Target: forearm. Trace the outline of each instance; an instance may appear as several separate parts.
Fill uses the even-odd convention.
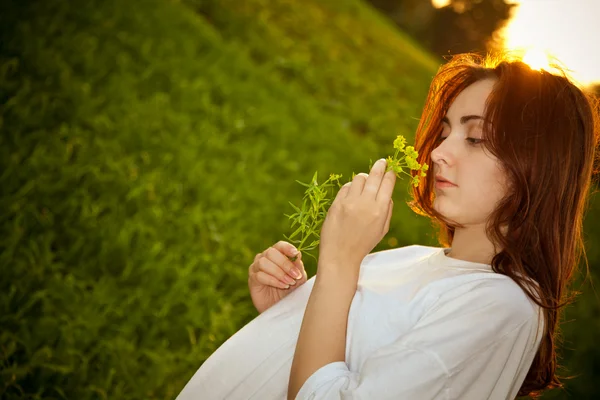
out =
[[[346,331],[350,306],[357,287],[359,265],[322,266],[319,265],[313,288],[306,307],[296,347],[292,365],[288,389],[288,399],[294,399],[305,381],[317,370],[327,364],[338,361],[345,361]]]

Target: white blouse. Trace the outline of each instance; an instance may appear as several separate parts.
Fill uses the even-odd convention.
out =
[[[361,264],[357,290],[352,301],[348,318],[345,361],[332,362],[315,371],[302,386],[296,399],[372,399],[451,400],[514,399],[531,365],[540,343],[543,330],[543,321],[540,309],[511,278],[493,272],[490,265],[464,261],[445,256],[450,249],[414,245],[368,254]],[[227,340],[204,362],[179,395],[176,400],[200,399],[205,400],[286,399],[292,361],[305,309],[314,284],[314,276],[303,285],[251,321]]]

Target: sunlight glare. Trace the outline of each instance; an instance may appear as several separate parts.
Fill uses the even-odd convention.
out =
[[[600,0],[583,0],[571,1],[549,0],[544,1],[534,0],[511,0],[517,4],[507,25],[499,34],[503,39],[502,47],[507,50],[526,49],[531,52],[524,61],[534,68],[539,69],[541,65],[548,65],[548,56],[550,56],[552,65],[557,60],[562,68],[567,68],[567,74],[578,83],[585,85],[595,82],[600,82],[600,52],[595,44],[595,37],[600,36],[600,26],[597,22],[597,18],[600,13]]]
[[[543,69],[550,72],[550,66],[549,62],[548,53],[538,48],[531,48],[526,51],[523,57],[523,62],[529,65],[533,70],[539,70]]]
[[[431,0],[432,5],[436,8],[442,8],[447,6],[450,5],[451,1],[452,0]]]

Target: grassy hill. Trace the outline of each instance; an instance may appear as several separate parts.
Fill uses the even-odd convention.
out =
[[[10,0],[0,16],[0,184],[3,189],[0,207],[0,346],[1,398],[136,399],[173,399],[204,360],[231,335],[256,316],[247,291],[247,268],[256,254],[289,234],[288,201],[299,203],[304,190],[295,180],[308,181],[316,170],[322,178],[335,171],[348,179],[352,172],[366,171],[370,161],[389,154],[394,137],[400,133],[412,140],[428,86],[438,63],[379,15],[359,1],[219,0],[66,1],[54,0],[19,2]],[[415,243],[435,245],[427,222],[396,202],[390,233],[375,250]],[[404,184],[398,181],[395,197],[405,196]],[[309,276],[317,267],[307,258]]]
[[[218,2],[193,4],[151,0],[136,3],[113,1],[67,2],[54,0],[12,4],[2,16],[1,131],[2,239],[0,293],[3,398],[23,398],[36,392],[40,398],[164,399],[175,396],[206,357],[227,338],[256,315],[247,292],[247,267],[255,254],[290,233],[284,213],[291,212],[287,201],[299,202],[304,190],[295,180],[308,180],[317,169],[322,175],[365,171],[369,160],[388,155],[395,134],[410,135],[435,64],[359,2],[287,4],[293,14],[319,11],[333,15],[337,27],[283,24],[277,30],[296,29],[298,46],[319,33],[319,49],[306,48],[304,65],[291,49],[285,54],[282,32],[270,32],[281,41],[267,46],[258,35],[250,47],[232,31],[216,25],[220,18],[231,18],[231,26],[253,30],[244,10],[224,7],[229,13],[206,14],[207,7],[219,11]],[[404,225],[398,210],[390,237],[396,237],[395,245],[420,239],[416,216]],[[256,3],[266,16],[286,2]],[[315,55],[330,43],[336,53]],[[365,35],[350,40],[349,28]],[[362,51],[361,63],[347,61]],[[378,36],[390,36],[383,44],[377,44]],[[366,82],[361,75],[367,71],[373,77]],[[392,70],[398,78],[385,82]]]

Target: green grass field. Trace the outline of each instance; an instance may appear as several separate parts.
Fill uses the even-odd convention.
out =
[[[294,180],[307,182],[317,170],[320,177],[341,172],[347,181],[353,172],[368,172],[369,161],[392,154],[392,141],[399,133],[412,140],[428,87],[439,62],[360,0],[297,1],[283,0],[214,0],[72,1],[48,0],[24,2],[10,1],[0,17],[0,187],[1,276],[0,281],[0,397],[4,399],[173,399],[201,364],[224,341],[257,315],[247,292],[247,269],[256,254],[291,233],[286,215],[293,211],[287,202],[300,203],[304,188]],[[571,313],[581,328],[567,326],[564,332],[577,350],[568,352],[569,372],[585,374],[569,389],[583,398],[594,390],[589,374],[600,358],[589,330],[599,331],[599,307],[593,293]],[[414,214],[398,200],[407,199],[404,181],[397,181],[391,231],[374,251],[416,243],[437,245],[428,221]],[[589,224],[589,239],[600,238],[597,226]],[[589,250],[590,261],[598,265],[599,251]],[[309,278],[317,266],[306,257]],[[591,216],[600,214],[596,204]]]

